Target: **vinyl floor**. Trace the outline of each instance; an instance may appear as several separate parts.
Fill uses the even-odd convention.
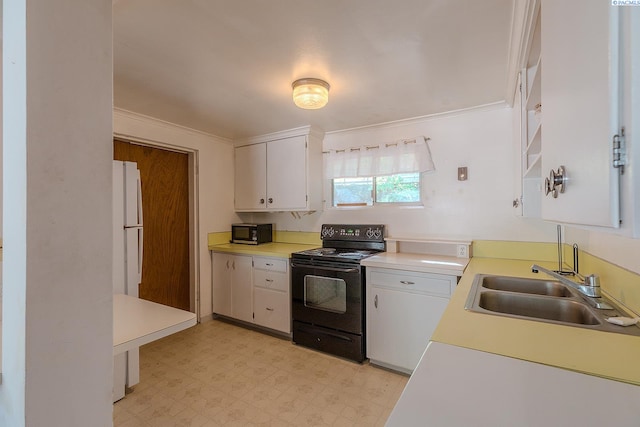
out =
[[[368,364],[358,364],[298,346],[286,340],[213,319],[140,348],[140,383],[121,400],[115,403],[113,419],[115,427],[217,426],[383,426],[408,380],[407,376],[388,371]]]

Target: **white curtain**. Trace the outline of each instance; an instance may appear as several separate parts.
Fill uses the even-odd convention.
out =
[[[349,148],[342,150],[330,150],[324,153],[325,179],[355,177],[382,176],[402,173],[425,172],[435,171],[435,167],[426,138],[423,135],[415,138],[373,146],[366,146]]]

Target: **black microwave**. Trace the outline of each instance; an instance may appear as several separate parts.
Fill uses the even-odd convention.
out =
[[[232,224],[232,234],[231,243],[251,244],[254,245],[265,243],[272,242],[272,224],[268,223],[258,224],[250,224],[240,223],[238,224]]]

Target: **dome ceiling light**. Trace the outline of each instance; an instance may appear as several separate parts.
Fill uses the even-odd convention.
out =
[[[319,109],[325,106],[328,101],[328,94],[330,86],[328,83],[322,80],[314,78],[305,78],[296,80],[292,83],[294,104],[303,109]]]

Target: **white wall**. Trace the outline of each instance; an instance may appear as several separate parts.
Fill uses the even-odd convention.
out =
[[[327,208],[322,212],[299,215],[288,213],[241,215],[244,219],[271,221],[281,230],[319,231],[321,223],[382,223],[387,225],[387,234],[396,237],[475,239],[529,241],[555,241],[555,225],[538,220],[519,217],[512,205],[516,186],[514,152],[518,145],[513,139],[512,109],[500,104],[470,110],[358,129],[329,133],[325,137],[323,145],[325,150],[378,144],[421,135],[431,138],[429,142],[437,172],[425,175],[425,201],[423,208],[376,207],[371,208],[343,209]],[[461,182],[457,180],[457,169],[460,165],[468,167],[469,180]]]
[[[3,262],[2,383],[0,387],[0,426],[108,426],[112,424],[113,320],[112,291],[112,161],[112,51],[111,0],[37,2],[14,0],[3,4],[3,90],[4,258]]]
[[[197,157],[198,176],[197,180],[198,200],[197,214],[199,219],[198,236],[195,249],[199,252],[197,259],[200,288],[200,317],[204,318],[212,314],[211,295],[211,263],[207,243],[207,232],[230,231],[230,224],[239,220],[233,209],[233,144],[228,140],[138,114],[116,109],[114,113],[114,134],[139,141],[145,141],[151,145],[164,146],[195,152]]]

